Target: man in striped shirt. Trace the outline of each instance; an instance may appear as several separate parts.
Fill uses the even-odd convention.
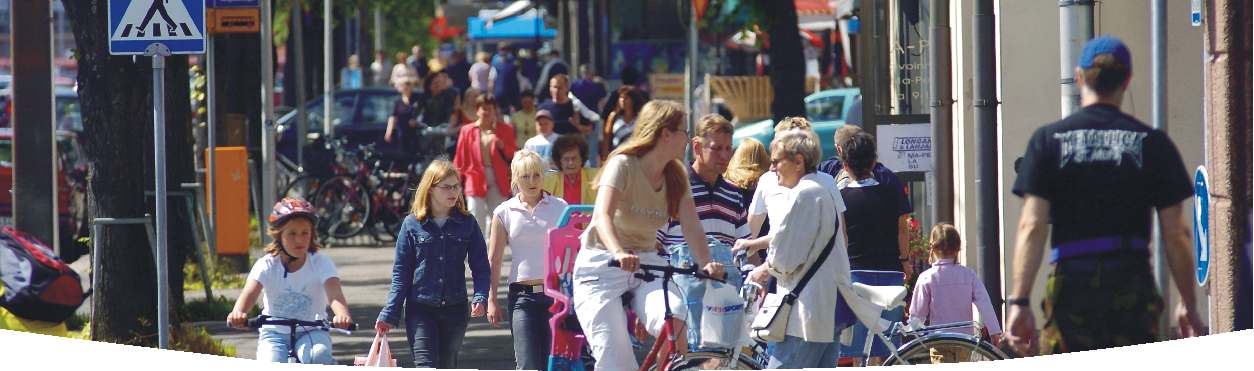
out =
[[[734,128],[728,121],[718,114],[710,114],[700,118],[692,140],[694,161],[688,169],[693,199],[706,236],[730,245],[737,239],[749,238],[749,230],[746,220],[746,212],[742,198],[743,190],[723,179],[722,175],[726,170],[733,152],[731,143]],[[665,228],[658,231],[657,240],[663,246],[675,245],[685,242],[679,222],[672,219]]]

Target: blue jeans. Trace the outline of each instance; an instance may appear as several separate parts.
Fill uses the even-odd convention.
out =
[[[298,328],[295,347],[299,362],[306,364],[315,364],[336,365],[331,350],[331,339],[327,331],[319,330],[302,330]],[[259,333],[256,356],[257,360],[281,363],[288,363],[290,337],[288,333],[266,328],[262,328]]]
[[[820,342],[809,342],[795,336],[786,336],[784,342],[771,343],[770,357],[767,368],[771,369],[831,368],[836,366],[838,355],[837,342],[824,343]]]
[[[406,318],[406,335],[413,354],[414,364],[416,368],[457,368],[457,357],[463,341],[469,320],[470,306],[468,302],[441,307],[412,303],[407,303]]]
[[[903,272],[895,271],[854,270],[850,272],[852,282],[861,283],[872,286],[904,286]],[[840,355],[847,357],[863,357],[863,351],[868,330],[866,326],[860,322],[855,320],[851,329],[853,338],[850,346],[840,346]],[[881,342],[873,336],[870,357],[885,357],[891,354],[888,348]],[[902,320],[904,315],[904,308],[899,307],[881,313],[881,318],[896,322]],[[902,342],[899,338],[890,338],[896,346]],[[848,305],[842,299],[837,308]]]
[[[526,286],[511,284],[508,295],[511,324],[511,332],[516,363],[516,369],[523,370],[546,370],[552,337],[549,322],[551,315],[547,308],[554,302],[542,292],[536,292],[528,291],[534,286]]]

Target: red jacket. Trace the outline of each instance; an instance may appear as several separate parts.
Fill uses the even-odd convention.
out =
[[[463,178],[465,195],[469,197],[485,197],[487,193],[487,188],[484,162],[482,158],[481,141],[481,131],[477,124],[461,126],[453,163]],[[514,130],[510,125],[498,120],[495,127],[496,142],[492,144],[490,149],[492,165],[497,187],[502,197],[507,199],[511,195],[510,172],[510,162],[517,148]]]

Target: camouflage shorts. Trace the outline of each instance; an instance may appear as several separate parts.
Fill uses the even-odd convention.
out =
[[[1040,340],[1042,354],[1054,354],[1140,344],[1156,341],[1158,337],[1157,323],[1164,304],[1154,285],[1154,278],[1147,258],[1140,254],[1106,254],[1106,255],[1065,259],[1057,263],[1047,282],[1046,295],[1042,307],[1046,320]]]

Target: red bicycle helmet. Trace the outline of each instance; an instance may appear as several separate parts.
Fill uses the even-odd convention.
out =
[[[316,224],[317,218],[314,208],[310,203],[300,198],[289,197],[281,200],[274,205],[272,212],[268,218],[269,223],[273,225],[281,224],[293,217],[298,216],[306,217]]]

